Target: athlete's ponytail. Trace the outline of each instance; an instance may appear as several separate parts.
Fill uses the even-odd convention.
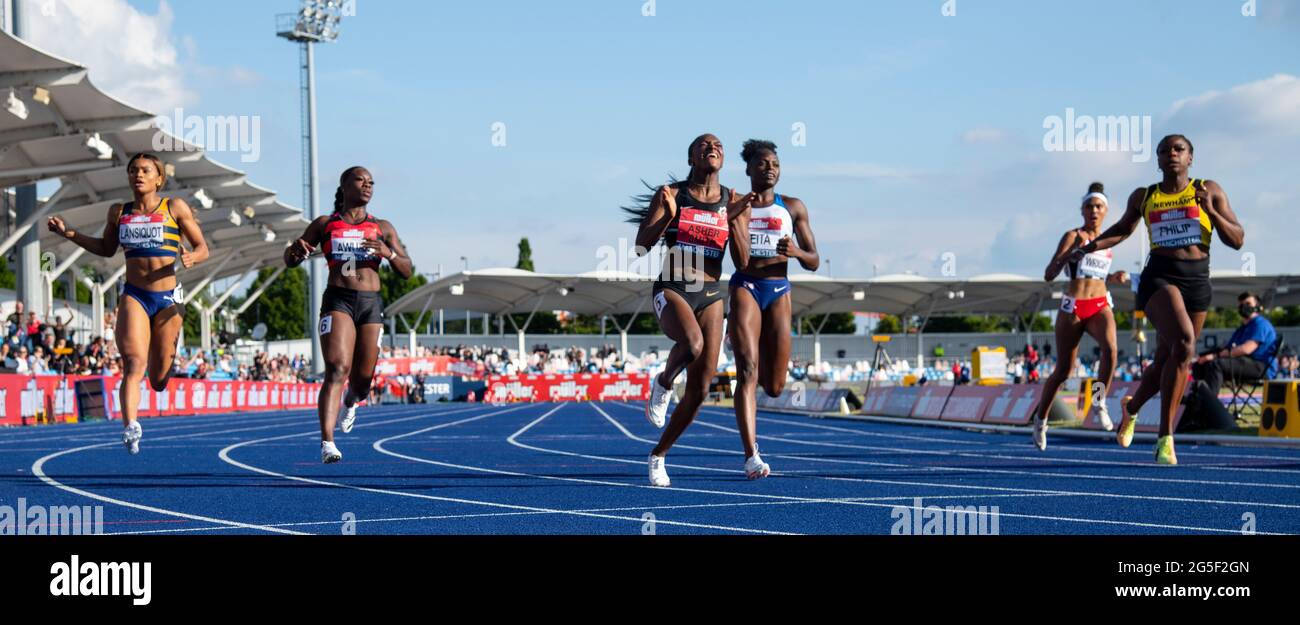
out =
[[[342,186],[339,186],[336,191],[333,212],[337,214],[343,210],[344,198]]]
[[[632,196],[632,205],[619,207],[627,216],[625,220],[628,223],[633,223],[640,224],[650,215],[653,199],[658,190],[658,187],[652,186],[642,178],[641,182],[649,192]],[[668,185],[675,184],[679,182],[678,178],[670,173]]]
[[[1094,198],[1099,198],[1104,204],[1108,205],[1108,199],[1104,193],[1104,185],[1100,182],[1094,182],[1089,185],[1088,191],[1082,199],[1082,203],[1086,206],[1089,201]]]

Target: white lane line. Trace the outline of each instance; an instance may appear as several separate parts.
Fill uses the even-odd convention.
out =
[[[376,441],[372,447],[381,453],[415,462],[439,466],[501,475],[558,481],[572,481],[577,478],[565,478],[540,474],[534,474],[436,461],[426,458],[397,453],[384,448],[384,444],[396,440],[422,434],[437,428],[426,428]],[[738,527],[683,522],[657,519],[656,524],[672,525],[724,531],[765,534],[787,534],[789,533]],[[567,510],[556,510],[511,506],[515,508],[564,513],[632,521],[644,523],[644,519],[640,517],[626,517]],[[553,414],[566,405],[561,403],[531,423],[537,423]],[[606,485],[625,486],[625,484],[614,482],[605,482]],[[512,436],[516,436],[533,424],[530,424]],[[601,483],[603,482],[582,480],[587,483]]]
[[[1023,493],[1058,494],[1062,495],[1083,494],[1064,491],[1054,491],[986,486],[961,485],[861,478],[840,478],[825,476],[811,476],[815,479],[910,486],[928,486],[941,488],[987,490]],[[1239,530],[1138,522],[1023,514],[1001,513],[1001,516],[1084,523],[1119,525],[1236,534]],[[528,446],[533,449],[563,455],[569,455],[613,462],[642,464],[638,461],[576,453]],[[767,497],[794,499],[799,498],[720,491],[699,491],[695,489],[670,488],[675,489],[738,496]],[[674,464],[675,467],[706,471],[739,472],[709,467]],[[631,434],[596,404],[590,405],[623,432]],[[865,502],[839,501],[842,505],[883,506],[888,504],[874,504]],[[726,454],[743,453],[730,450],[689,447],[696,450],[713,451]],[[654,442],[631,435],[633,439],[642,442]],[[1134,497],[1141,499],[1159,499],[1154,497]],[[783,475],[773,471],[772,476]],[[1099,493],[1095,496],[1112,496]],[[680,444],[673,447],[685,447]]]
[[[1233,458],[1300,462],[1300,456],[1293,458],[1282,456],[1218,453],[1200,453],[1193,451],[1184,451],[1179,453],[1180,457]],[[864,435],[870,434],[847,428],[764,417],[758,417],[759,421],[775,423],[797,427]],[[1150,456],[1149,451],[1095,446],[1091,448],[1075,445],[1056,445],[1054,449],[1076,452],[1090,452],[1095,451],[1120,454]],[[1044,457],[1040,459],[1067,462],[1082,462],[1098,464],[1127,464],[1137,466],[1151,466],[1150,462],[1136,463],[1126,463],[1114,461],[1094,460],[1082,460]],[[1219,469],[1237,469],[1236,465],[1220,464],[1195,464],[1194,468]],[[1300,471],[1281,469],[1249,468],[1254,471],[1300,474]],[[992,447],[1013,448],[1026,446],[1027,442],[1022,445],[1011,443],[1001,443],[991,444]],[[720,416],[730,416],[727,413],[713,409],[702,409],[702,413],[714,414]],[[929,439],[929,442],[949,443],[944,439]],[[1028,459],[1032,457],[1017,457]]]
[[[755,507],[801,505],[824,502],[814,501],[760,501],[756,502],[744,502],[643,506],[579,509],[572,512],[636,512],[734,507]],[[443,520],[458,520],[484,518],[555,515],[551,512],[510,512],[413,516],[367,519],[356,519],[354,523],[390,523]],[[960,499],[1046,497],[1056,495],[1022,494],[996,494],[992,495],[953,495],[844,498],[843,501],[881,501],[904,500],[911,502],[918,498],[928,501],[938,499]],[[138,535],[229,530],[238,528],[222,526],[201,527],[119,532],[108,532],[104,535]],[[341,520],[330,520],[267,524],[276,527],[344,525]]]
[[[31,472],[47,485],[81,496],[103,502],[143,511],[241,528],[262,530],[275,533],[296,534],[300,532],[267,526],[198,515],[131,502],[94,493],[67,485],[46,474],[43,465],[56,458],[88,450],[120,445],[119,441],[72,448],[47,455],[37,460],[32,466]],[[227,434],[281,427],[286,427],[286,423],[231,429],[220,433]],[[158,437],[150,440],[169,440],[182,439],[209,435],[213,432],[202,432],[193,434]],[[424,416],[411,418],[428,418]]]

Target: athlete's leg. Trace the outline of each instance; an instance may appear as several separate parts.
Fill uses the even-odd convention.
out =
[[[155,315],[151,322],[151,331],[149,341],[148,364],[148,376],[151,387],[156,393],[166,391],[168,381],[173,373],[175,356],[177,348],[177,340],[183,324],[182,310],[180,306],[174,305],[167,307]]]
[[[342,393],[351,371],[357,332],[351,315],[338,311],[332,311],[322,316],[318,322],[318,327],[325,364],[325,374],[318,401],[318,411],[320,422],[322,441],[333,442],[333,433],[338,413]]]
[[[145,377],[150,348],[150,320],[144,307],[132,297],[123,294],[119,298],[115,338],[118,350],[122,360],[122,379],[119,396],[120,406],[124,428],[129,426],[137,420],[137,409],[140,399],[140,383]]]
[[[1198,328],[1186,310],[1181,292],[1173,286],[1164,286],[1153,295],[1147,306],[1147,316],[1151,319],[1163,341],[1169,346],[1168,356],[1159,375],[1159,391],[1161,395],[1161,419],[1159,437],[1171,435],[1173,418],[1180,403],[1195,351],[1195,344]],[[1198,313],[1203,324],[1204,313]]]
[[[695,317],[701,336],[700,351],[687,368],[687,377],[685,389],[682,399],[675,409],[658,443],[651,454],[662,458],[697,415],[707,393],[708,386],[715,375],[722,339],[723,314],[724,304],[719,301],[707,307]]]
[[[768,308],[761,313],[762,317],[760,340],[759,382],[767,395],[774,398],[780,396],[786,383],[791,349],[791,298],[787,294],[771,303]]]
[[[356,336],[354,353],[352,358],[350,374],[348,378],[348,387],[352,397],[358,401],[368,397],[372,383],[373,377],[379,354],[379,342],[383,328],[383,324],[364,324],[356,328]]]
[[[674,380],[687,365],[695,360],[703,350],[703,337],[694,313],[681,295],[670,289],[664,289],[659,292],[666,301],[659,318],[660,325],[665,334],[674,344],[665,362],[665,367],[658,378],[659,385],[664,388],[672,388]]]
[[[1084,325],[1075,314],[1062,311],[1057,314],[1055,331],[1058,359],[1055,367],[1044,383],[1043,393],[1034,413],[1034,419],[1045,419],[1061,385],[1068,379],[1078,352],[1078,345],[1084,332]]]
[[[753,456],[756,448],[756,388],[758,384],[759,352],[759,336],[762,329],[762,313],[753,295],[745,288],[736,287],[731,289],[730,305],[731,309],[727,325],[736,367],[736,388],[733,397],[737,426],[746,458]]]
[[[1102,385],[1104,389],[1109,389],[1115,371],[1118,356],[1116,328],[1113,311],[1108,307],[1088,320],[1086,327],[1088,332],[1100,346],[1100,359],[1096,379],[1098,384]],[[1102,395],[1103,401],[1106,394],[1104,390]]]

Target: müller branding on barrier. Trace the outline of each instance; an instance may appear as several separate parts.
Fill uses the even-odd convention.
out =
[[[13,374],[0,374],[0,427],[77,421],[89,418],[119,418],[119,391],[122,380],[117,376],[28,376]],[[273,382],[219,381],[172,378],[163,392],[155,392],[143,381],[138,412],[141,417],[174,416],[239,411],[306,409],[316,407],[320,384]]]
[[[554,401],[602,401],[607,400],[624,401],[645,400],[649,398],[649,375],[644,373],[625,374],[534,374],[505,376],[497,375],[489,376],[486,401],[496,403]]]

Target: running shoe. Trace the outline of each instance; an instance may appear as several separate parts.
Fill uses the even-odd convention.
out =
[[[1047,446],[1047,435],[1048,427],[1046,418],[1039,418],[1035,417],[1033,421],[1033,429],[1032,436],[1035,446],[1041,451],[1045,450]]]
[[[1114,424],[1108,412],[1108,408],[1106,402],[1106,386],[1096,382],[1093,386],[1092,397],[1092,403],[1096,408],[1101,425],[1104,430],[1109,432],[1114,430]]]
[[[767,463],[763,462],[756,450],[756,454],[746,459],[744,466],[747,478],[751,480],[761,479],[770,475],[770,467]]]
[[[1132,400],[1132,396],[1126,396],[1122,398],[1121,407],[1122,419],[1117,434],[1117,441],[1120,446],[1124,448],[1128,448],[1132,442],[1136,425],[1136,415],[1129,414],[1129,404]]]
[[[657,487],[669,487],[671,482],[665,468],[665,458],[650,454],[649,459],[649,477],[651,485]]]
[[[1177,460],[1175,450],[1174,441],[1172,435],[1159,437],[1155,449],[1155,460],[1157,465],[1177,465]]]
[[[673,394],[671,388],[664,388],[658,383],[657,378],[651,380],[652,392],[651,396],[646,405],[646,416],[650,423],[657,428],[664,428],[666,418]]]
[[[346,391],[343,404],[344,415],[339,424],[342,432],[346,434],[352,431],[356,418],[356,412],[360,401],[352,397],[351,392]],[[348,400],[352,400],[353,402],[350,406]]]
[[[123,436],[123,443],[130,454],[135,455],[139,453],[139,444],[142,437],[142,427],[137,419],[124,429]]]
[[[335,445],[332,441],[322,441],[321,446],[321,455],[322,463],[328,464],[338,462],[342,459],[342,455]]]

